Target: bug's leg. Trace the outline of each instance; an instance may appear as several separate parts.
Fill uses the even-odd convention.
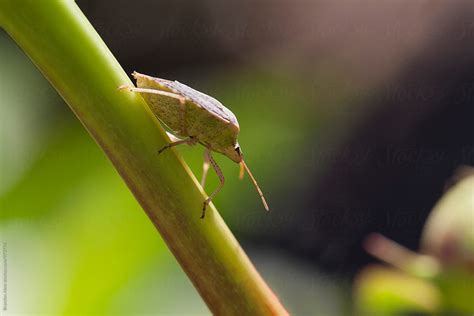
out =
[[[160,149],[158,150],[158,154],[160,154],[167,149],[168,149],[175,146],[189,142],[188,141],[188,139],[184,139],[182,140],[170,143],[164,146]]]
[[[205,151],[204,153],[203,171],[201,181],[201,183],[202,188],[204,188],[208,172],[210,165],[210,164],[207,153]]]
[[[203,207],[202,212],[201,219],[205,217],[205,212],[206,208],[215,196],[222,188],[224,186],[225,180],[224,176],[221,170],[213,158],[211,152],[209,148],[206,148],[205,154],[207,157],[209,161],[219,178],[220,182],[220,183],[216,189],[209,196],[203,203]]]
[[[164,146],[160,149],[158,150],[158,154],[160,154],[167,149],[168,149],[175,146],[186,143],[189,143],[190,139],[188,138],[181,140],[170,143]]]
[[[174,98],[179,100],[181,104],[185,104],[185,98],[182,96],[178,94],[170,92],[154,89],[142,88],[130,87],[126,85],[121,85],[123,86],[118,87],[118,90],[127,90],[131,92],[144,93],[151,94],[155,94],[169,97]]]
[[[191,136],[190,137],[180,140],[172,142],[164,146],[159,150],[158,149],[158,154],[160,154],[167,149],[185,143],[191,146],[196,144],[197,143],[197,139],[195,137]],[[175,140],[177,138],[173,136]]]
[[[168,131],[165,131],[166,134],[170,140],[170,142],[174,142],[182,140],[182,138],[180,138],[176,136],[174,136],[176,135]]]

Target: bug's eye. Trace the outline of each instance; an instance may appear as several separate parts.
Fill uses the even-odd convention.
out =
[[[235,147],[235,151],[240,155],[241,155],[241,151],[239,146],[238,145]]]

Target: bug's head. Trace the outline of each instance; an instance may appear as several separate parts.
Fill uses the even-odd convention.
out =
[[[237,144],[227,147],[226,150],[224,152],[225,155],[233,161],[237,163],[239,163],[242,161],[243,157],[240,147],[238,143],[235,143]]]
[[[239,144],[237,142],[235,146],[234,145],[234,150],[239,158],[240,158],[239,162],[243,159],[243,155]]]

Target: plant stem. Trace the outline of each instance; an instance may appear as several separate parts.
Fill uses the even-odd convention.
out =
[[[288,313],[260,276],[213,206],[209,207],[206,218],[202,221],[199,217],[204,195],[196,179],[182,160],[172,149],[157,157],[157,150],[167,142],[163,130],[140,96],[117,90],[118,86],[132,83],[119,64],[77,6],[73,1],[0,0],[0,24],[26,53],[64,99],[106,154],[129,187],[213,313],[223,315],[284,315]]]

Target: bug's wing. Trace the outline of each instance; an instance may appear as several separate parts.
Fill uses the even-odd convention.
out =
[[[239,125],[236,116],[227,108],[224,105],[214,98],[177,81],[165,83],[165,85],[173,90],[175,90],[180,94],[190,99],[199,106],[203,108],[217,117],[224,120],[229,122],[238,127]]]
[[[196,105],[206,110],[218,118],[231,123],[237,127],[239,126],[236,116],[227,108],[224,105],[214,98],[177,81],[172,81],[160,78],[148,76],[134,71],[133,75],[137,82],[139,78],[154,82],[155,84],[154,88],[175,93],[183,96],[192,101]]]
[[[184,113],[185,105],[183,105],[180,99],[181,95],[177,98],[164,95],[149,93],[142,93],[142,96],[153,113],[160,121],[167,130],[180,137],[185,137],[189,136],[186,132],[187,123],[185,120]],[[171,81],[153,77],[134,72],[133,75],[136,80],[136,84],[138,88],[163,91],[176,94],[173,89],[168,86]]]

